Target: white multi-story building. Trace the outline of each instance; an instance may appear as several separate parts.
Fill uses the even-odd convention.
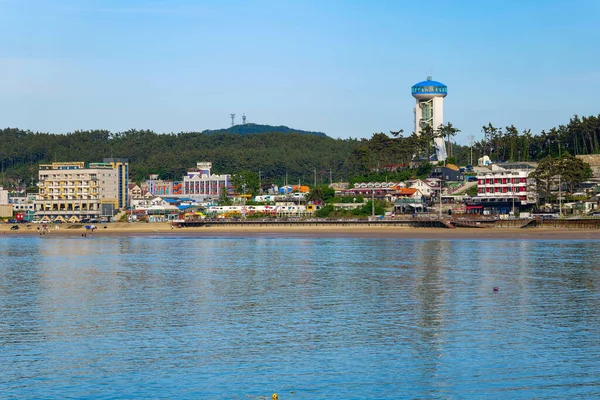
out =
[[[36,218],[46,221],[53,221],[58,220],[72,222],[77,222],[87,219],[96,219],[115,215],[117,211],[128,207],[128,161],[124,159],[104,159],[104,162],[91,163],[86,166],[84,162],[74,162],[43,164],[39,166],[39,192],[34,203]]]
[[[408,181],[407,182],[409,188],[417,189],[422,195],[428,198],[437,197],[437,195],[440,191],[440,187],[439,183],[435,184],[430,181],[424,181],[420,179],[417,179]]]
[[[8,205],[9,203],[9,197],[8,190],[2,189],[4,188],[0,186],[0,205]]]
[[[528,189],[528,181],[529,171],[521,170],[507,170],[503,171],[497,171],[477,173],[478,189],[477,197],[490,199],[494,198],[498,198],[513,200],[517,201],[522,204],[526,204],[535,202],[534,197]]]
[[[13,205],[14,212],[34,212],[34,202],[37,196],[34,194],[28,194],[30,195],[16,196],[9,196],[8,202]]]
[[[429,125],[435,132],[443,123],[443,103],[444,99],[447,95],[447,86],[439,82],[433,80],[427,76],[427,80],[418,83],[412,86],[412,95],[416,100],[416,104],[414,110],[414,119],[415,125],[414,132],[419,136],[422,129]],[[439,137],[434,140],[436,152],[437,161],[443,161],[447,158],[445,145],[443,138]]]
[[[228,193],[230,186],[231,176],[228,174],[219,175],[211,174],[212,163],[208,162],[198,162],[196,168],[189,169],[187,175],[183,177],[182,188],[182,195],[193,197],[199,197],[217,199],[223,192]]]

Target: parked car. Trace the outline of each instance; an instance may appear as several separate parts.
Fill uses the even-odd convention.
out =
[[[477,177],[473,176],[469,176],[467,179],[468,182],[477,182]]]

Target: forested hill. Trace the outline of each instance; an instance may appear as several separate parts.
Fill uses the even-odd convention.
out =
[[[250,124],[239,125],[219,131],[191,132],[159,134],[149,130],[131,130],[114,134],[105,130],[77,131],[66,134],[39,133],[14,128],[0,129],[0,186],[13,187],[34,181],[38,177],[38,164],[73,161],[94,162],[110,157],[127,158],[130,162],[130,176],[133,181],[140,182],[152,174],[157,174],[163,179],[180,180],[189,168],[194,167],[198,161],[213,162],[213,172],[234,174],[245,171],[259,173],[263,183],[282,183],[287,178],[288,183],[312,184],[316,180],[318,184],[328,182],[331,176],[334,182],[385,170],[388,165],[411,163],[415,158],[426,159],[432,154],[434,137],[442,132],[444,140],[451,142],[458,129],[449,123],[434,134],[432,129],[422,131],[420,137],[414,134],[403,136],[391,131],[391,137],[382,132],[374,133],[370,139],[333,139],[322,133],[300,131],[284,127]],[[487,155],[494,161],[534,161],[571,155],[600,154],[600,115],[585,117],[574,116],[566,125],[535,133],[528,129],[520,131],[513,124],[504,128],[494,126],[490,123],[482,127],[483,139],[469,146],[447,145],[451,162],[463,165],[476,162],[479,157]],[[385,181],[395,178],[382,171],[379,175],[363,179]]]
[[[226,129],[212,130],[205,130],[201,132],[204,134],[215,134],[228,133],[244,135],[266,133],[272,133],[274,132],[286,134],[293,133],[313,135],[321,137],[328,137],[325,133],[321,132],[303,131],[304,130],[293,129],[286,126],[276,126],[247,123],[248,124],[236,125]]]
[[[197,161],[213,162],[213,173],[237,173],[243,171],[260,172],[263,183],[281,183],[287,177],[289,182],[313,183],[316,173],[318,182],[328,182],[331,173],[334,181],[345,180],[352,171],[352,153],[359,142],[353,139],[334,139],[329,137],[292,132],[285,133],[279,132],[249,134],[188,132],[165,134],[159,134],[149,130],[131,130],[114,134],[105,130],[80,131],[64,134],[39,133],[12,128],[0,130],[0,185],[11,187],[20,182],[29,182],[38,177],[38,164],[75,161],[94,162],[109,157],[127,158],[130,162],[130,174],[133,181],[140,182],[152,174],[159,174],[162,179],[180,180],[189,168],[195,167]]]

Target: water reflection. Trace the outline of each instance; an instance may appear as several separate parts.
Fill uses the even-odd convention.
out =
[[[155,236],[127,238],[16,238],[0,242],[0,340],[3,350],[0,361],[12,367],[1,372],[0,387],[10,397],[51,397],[53,393],[84,398],[95,392],[107,397],[241,398],[293,390],[295,398],[309,398],[488,397],[592,397],[600,391],[597,357],[600,352],[599,333],[598,244],[586,241],[549,242],[478,240],[292,239],[163,238]]]

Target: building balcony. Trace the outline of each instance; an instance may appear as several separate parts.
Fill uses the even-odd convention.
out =
[[[59,215],[57,214],[63,215],[74,216],[72,215],[81,216],[98,216],[101,214],[101,210],[83,211],[78,211],[68,210],[70,211],[62,210],[35,210],[35,214],[39,216],[52,215]]]
[[[525,183],[511,185],[513,184],[494,184],[490,183],[488,184],[478,184],[478,187],[489,188],[516,188],[527,188],[527,184]]]
[[[477,197],[516,197],[514,198],[521,197],[526,197],[530,195],[530,193],[524,192],[507,193],[495,192],[490,192],[488,193],[479,193],[478,192]]]
[[[423,202],[421,198],[399,198],[394,201],[394,205],[417,204],[422,204]]]

